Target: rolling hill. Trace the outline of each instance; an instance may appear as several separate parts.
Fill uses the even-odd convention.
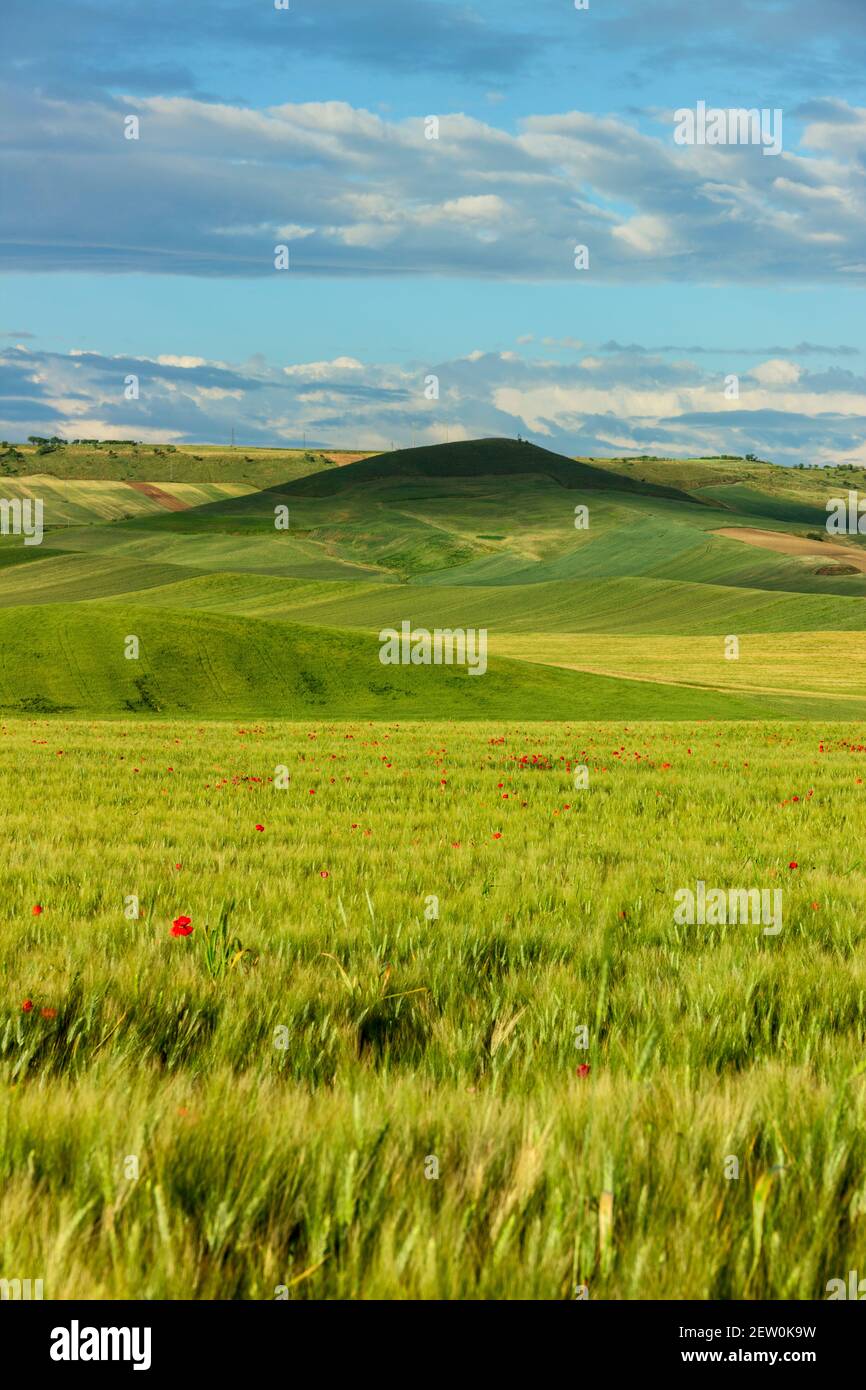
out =
[[[7,496],[43,497],[46,533],[43,547],[24,547],[17,536],[0,537],[0,634],[3,640],[2,708],[150,713],[420,717],[839,717],[864,710],[866,550],[859,537],[826,537],[826,499],[852,486],[851,476],[732,460],[571,460],[523,441],[480,440],[357,458],[329,468],[320,457],[310,472],[253,488],[241,481],[166,483],[30,476],[6,480]],[[405,620],[428,627],[485,627],[492,660],[483,680],[449,668],[381,667],[377,631]],[[122,659],[122,638],[131,632],[144,637],[140,664]],[[725,638],[738,637],[742,656],[726,659]]]
[[[375,485],[381,488],[394,487],[401,491],[409,485],[456,480],[540,478],[550,480],[567,489],[614,491],[693,501],[683,490],[652,481],[609,472],[586,462],[570,459],[526,441],[503,439],[482,439],[377,454],[345,468],[334,468],[293,480],[277,490],[293,496],[325,497]]]

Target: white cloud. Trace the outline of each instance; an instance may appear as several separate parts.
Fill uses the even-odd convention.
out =
[[[342,102],[289,103],[261,110],[178,97],[125,98],[142,120],[141,147],[117,154],[117,106],[108,97],[79,103],[30,93],[23,122],[18,97],[0,93],[0,124],[7,131],[0,155],[17,195],[0,204],[0,232],[10,269],[73,269],[251,276],[272,275],[274,236],[293,242],[292,270],[308,274],[417,274],[574,281],[573,245],[590,246],[589,283],[646,280],[803,284],[863,279],[862,229],[866,215],[866,188],[862,176],[866,131],[866,110],[836,104],[846,117],[810,124],[801,147],[774,159],[755,159],[747,147],[675,147],[669,124],[648,135],[631,121],[574,111],[528,116],[512,132],[458,112],[440,115],[440,139],[424,139],[424,118],[394,119]]]
[[[655,215],[644,214],[633,218],[619,226],[613,228],[613,235],[642,255],[649,256],[667,252],[673,248],[674,240],[671,229],[665,219]]]
[[[322,379],[340,372],[363,370],[363,364],[355,358],[342,356],[329,361],[321,361],[282,367],[282,372],[289,377],[296,377]]]
[[[748,373],[762,384],[768,386],[793,384],[799,380],[802,373],[801,367],[793,361],[774,359],[757,365]]]
[[[17,352],[11,347],[0,354],[0,433],[11,440],[35,433],[208,443],[226,440],[232,427],[245,444],[297,445],[305,433],[309,444],[373,448],[478,436],[529,434],[565,453],[753,453],[782,462],[860,461],[866,432],[866,379],[838,366],[813,372],[795,359],[770,358],[741,373],[740,399],[727,401],[719,372],[645,353],[600,350],[579,359],[541,361],[511,350],[473,351],[460,358],[399,366],[346,356],[275,366],[258,357],[241,366],[173,353],[157,360],[82,353]],[[123,398],[123,379],[129,370],[140,376],[141,397],[134,407]],[[425,377],[432,371],[440,380],[440,400],[431,402],[424,397]]]

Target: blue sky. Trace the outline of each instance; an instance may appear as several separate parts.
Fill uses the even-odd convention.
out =
[[[0,100],[0,431],[9,439],[36,432],[221,442],[233,427],[244,442],[383,446],[491,433],[522,434],[569,452],[755,452],[782,462],[866,461],[863,326],[866,7],[858,0],[732,0],[718,8],[679,1],[591,0],[587,11],[569,1],[293,0],[287,12],[264,0],[96,0],[46,11],[29,0],[5,0],[3,26],[6,55]],[[698,104],[782,111],[783,151],[769,158],[756,146],[679,147],[673,140],[674,111]],[[124,400],[122,367],[142,380],[139,401]],[[274,245],[289,246],[290,270],[274,270]],[[574,245],[589,246],[589,269],[574,269]],[[422,387],[431,372],[439,378],[439,399],[428,401]],[[438,140],[425,139],[425,117],[439,118]],[[138,118],[139,140],[123,139],[128,117]],[[730,374],[739,377],[739,398],[723,395]]]

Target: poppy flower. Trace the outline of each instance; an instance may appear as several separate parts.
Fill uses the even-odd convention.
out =
[[[47,1007],[41,1010],[41,1015],[43,1018],[50,1019],[56,1017],[57,1010],[53,1008]]]
[[[799,867],[797,861],[792,861],[788,864],[789,869],[796,869]]]
[[[328,878],[330,873],[326,870],[322,870],[319,875],[323,878]]]
[[[36,916],[41,915],[44,909],[41,904],[35,904],[32,909],[32,915]]]
[[[493,832],[492,834],[492,838],[498,839],[502,837],[502,832]]]
[[[263,832],[265,828],[262,824],[256,824],[255,829],[258,832]]]
[[[24,1000],[21,1006],[23,1012],[27,1013],[31,1012],[34,1006],[32,1000],[28,998]]]
[[[191,924],[191,919],[187,916],[179,916],[173,923],[171,931],[172,936],[177,937],[187,936],[191,934],[193,928]]]
[[[592,1067],[587,1063],[583,1063],[576,1068],[576,1074],[581,1077],[585,1077],[589,1075]]]

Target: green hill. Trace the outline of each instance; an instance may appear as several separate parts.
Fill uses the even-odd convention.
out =
[[[342,468],[336,468],[295,480],[276,490],[292,495],[318,497],[330,496],[373,483],[402,487],[408,482],[427,480],[502,478],[536,476],[553,480],[565,488],[643,493],[652,496],[694,501],[680,489],[608,472],[586,463],[570,459],[526,441],[492,438],[382,453]]]
[[[209,445],[164,445],[113,440],[93,440],[50,447],[19,443],[0,448],[0,473],[10,477],[40,474],[59,480],[142,481],[169,484],[180,481],[189,484],[240,484],[261,488],[312,472],[332,468],[340,454],[304,449],[244,447],[231,448]]]
[[[269,575],[226,573],[181,579],[125,594],[123,600],[141,606],[232,613],[256,618],[344,628],[378,629],[398,623],[408,613],[413,621],[426,626],[482,626],[515,634],[541,632],[629,633],[649,635],[724,635],[731,632],[780,633],[808,630],[866,632],[866,607],[860,598],[782,593],[737,587],[629,577],[593,578],[518,586],[405,586],[396,584],[292,581]]]
[[[0,639],[5,659],[0,672],[0,709],[6,713],[56,713],[105,716],[142,715],[322,718],[566,719],[606,717],[613,707],[627,717],[759,718],[802,708],[780,699],[764,700],[586,675],[556,667],[505,659],[491,660],[484,676],[470,676],[464,667],[382,666],[377,636],[215,615],[97,604],[0,611]],[[129,660],[124,654],[130,635],[139,638],[139,659]]]
[[[815,680],[815,663],[835,646],[855,656],[866,624],[866,577],[842,562],[863,556],[862,537],[843,538],[848,550],[822,546],[826,497],[845,490],[853,477],[735,460],[573,461],[523,441],[481,440],[366,457],[260,487],[178,481],[171,492],[145,484],[30,478],[9,484],[9,495],[45,496],[45,545],[26,548],[14,534],[0,538],[0,616],[5,657],[3,707],[108,712],[156,710],[194,714],[357,714],[394,717],[752,717],[843,713],[844,700],[861,712],[860,659],[835,661],[832,681]],[[405,619],[430,628],[486,627],[494,657],[483,679],[446,668],[420,672],[378,665],[376,633]],[[741,667],[723,665],[722,637],[753,637]],[[140,664],[122,661],[122,637],[131,631],[147,638]],[[789,650],[771,634],[792,634]],[[715,533],[735,526],[744,538]],[[135,515],[122,512],[129,494]]]

